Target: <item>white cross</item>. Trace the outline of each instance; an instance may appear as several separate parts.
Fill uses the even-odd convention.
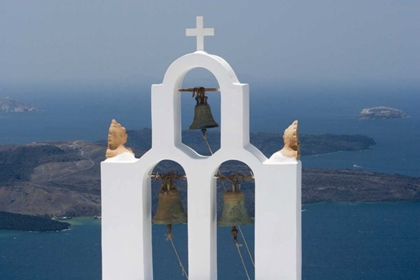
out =
[[[186,29],[186,36],[196,36],[197,47],[197,51],[203,51],[204,49],[204,36],[214,36],[214,28],[203,28],[203,16],[197,16],[196,19],[196,28],[190,29]]]

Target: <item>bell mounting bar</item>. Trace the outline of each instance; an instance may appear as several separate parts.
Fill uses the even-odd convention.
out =
[[[201,91],[204,90],[205,92],[210,91],[218,91],[221,89],[217,88],[208,88],[200,87],[196,87],[194,88],[182,88],[177,90],[180,92],[198,92],[200,89]]]
[[[185,175],[180,175],[176,172],[168,172],[170,173],[162,174],[156,173],[148,175],[150,176],[148,177],[155,179],[159,179],[159,178],[163,180],[164,181],[168,180],[181,179],[185,179],[188,177]]]
[[[232,173],[234,174],[228,175],[224,175],[220,174],[213,176],[220,179],[226,179],[230,181],[233,180],[238,181],[243,180],[254,179],[254,175],[252,173],[248,175],[240,174]]]

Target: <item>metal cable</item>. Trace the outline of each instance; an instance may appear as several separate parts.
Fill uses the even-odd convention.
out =
[[[240,258],[242,262],[242,264],[246,273],[248,280],[250,280],[250,277],[246,268],[242,255],[239,248],[240,247],[238,243],[236,243],[236,245]]]
[[[211,154],[212,155],[214,154],[208,141],[205,132],[206,134],[206,130],[204,129],[202,129],[203,140],[204,138],[205,142],[206,143]],[[222,180],[220,180],[223,187],[226,193],[227,190],[224,184],[224,181]],[[219,168],[217,172],[217,174],[220,176],[221,175],[220,170]],[[232,183],[233,183],[232,181],[227,178],[226,179]]]
[[[251,261],[254,267],[255,267],[255,264],[251,253],[248,246],[247,242],[243,233],[240,226],[239,225],[237,226],[240,232],[245,244],[245,246],[247,250]]]
[[[255,267],[255,264],[252,255],[250,251],[245,237],[240,226],[238,225],[236,226],[238,227],[244,242],[245,246],[249,255],[251,261],[254,267]],[[213,152],[205,134],[206,130],[202,130],[203,138],[208,147],[211,154],[212,156],[213,154]],[[236,243],[236,245],[238,249],[239,254],[245,270],[248,277],[248,279],[250,279],[243,260],[242,256],[240,252],[238,243]],[[224,183],[224,180],[220,180],[223,187],[226,193],[227,190]],[[219,168],[217,172],[219,176],[220,174],[221,176],[220,170]]]
[[[186,278],[189,279],[188,276],[188,275],[184,267],[177,251],[172,239],[172,235],[170,232],[167,236],[167,237],[171,242],[173,248],[177,258],[179,262],[179,264],[182,270],[182,275],[185,275]]]

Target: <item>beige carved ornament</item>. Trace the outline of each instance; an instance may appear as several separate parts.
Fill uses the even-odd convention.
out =
[[[109,158],[114,157],[123,153],[129,153],[134,154],[132,150],[131,149],[124,146],[124,145],[127,141],[127,137],[126,129],[119,124],[115,119],[113,119],[110,126],[109,130],[108,139],[108,148],[106,152],[106,158]]]
[[[284,142],[284,146],[282,150],[279,150],[281,154],[286,157],[300,159],[300,143],[298,137],[298,121],[296,120],[286,129],[285,129],[283,137]]]

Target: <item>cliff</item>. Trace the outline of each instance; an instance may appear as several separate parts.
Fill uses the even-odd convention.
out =
[[[100,162],[104,160],[106,145],[105,141],[94,143],[79,141],[65,142],[35,143],[24,145],[8,145],[0,146],[0,211],[40,216],[91,216],[100,215]],[[391,201],[420,200],[420,179],[406,176],[373,173],[362,171],[326,169],[303,169],[303,203],[326,201],[354,202],[359,201]],[[375,143],[373,139],[359,135],[301,135],[302,155],[309,155],[317,153],[328,153],[349,150],[367,149]],[[268,156],[282,148],[282,138],[280,134],[264,133],[251,134],[251,142]],[[138,158],[150,148],[151,138],[151,129],[144,129],[139,131],[129,131],[129,142],[127,146],[132,148]],[[184,142],[203,154],[209,154],[200,133],[192,132],[184,132]],[[241,163],[232,161],[223,164],[220,171],[224,174],[235,172],[250,173],[249,167]],[[247,205],[253,214],[253,182],[243,182],[243,189],[247,197]],[[169,161],[163,161],[154,168],[160,173],[176,170],[182,171],[179,166]],[[214,150],[218,148],[220,137],[218,133],[208,133],[209,140]],[[157,206],[157,194],[159,190],[159,182],[153,182],[153,207]],[[186,206],[186,188],[185,181],[181,181],[178,186]],[[218,189],[219,208],[221,207],[222,185]]]

